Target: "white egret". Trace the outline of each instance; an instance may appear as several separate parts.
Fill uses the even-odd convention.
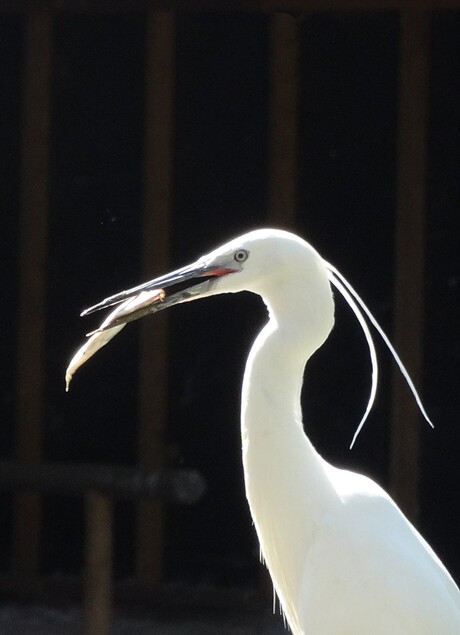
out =
[[[106,319],[99,332],[114,335],[127,321],[180,303],[218,294],[248,290],[261,296],[268,308],[269,320],[256,339],[249,354],[243,379],[241,413],[242,450],[246,493],[264,559],[289,626],[295,635],[455,635],[460,633],[460,592],[447,570],[430,547],[381,487],[365,476],[333,467],[317,453],[303,430],[300,397],[305,363],[327,338],[334,324],[334,305],[330,282],[344,294],[359,318],[371,348],[374,376],[369,408],[375,392],[376,376],[375,354],[371,338],[357,304],[367,313],[359,298],[343,277],[305,241],[287,232],[267,229],[253,231],[224,245],[187,267],[106,299],[82,314],[123,302],[123,309]],[[151,293],[151,304],[137,297],[144,292]]]

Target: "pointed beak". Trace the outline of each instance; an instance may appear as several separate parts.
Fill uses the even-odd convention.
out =
[[[80,315],[84,316],[120,303],[119,310],[115,309],[96,331],[100,332],[138,319],[146,315],[158,312],[179,303],[189,301],[208,292],[212,288],[219,277],[238,271],[238,267],[233,268],[216,266],[216,263],[207,263],[201,259],[192,264],[127,290],[108,297],[97,304],[86,309]]]

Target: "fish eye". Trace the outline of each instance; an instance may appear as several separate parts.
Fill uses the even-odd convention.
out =
[[[248,251],[244,249],[240,249],[234,253],[234,260],[239,263],[245,262],[249,256],[249,252]]]

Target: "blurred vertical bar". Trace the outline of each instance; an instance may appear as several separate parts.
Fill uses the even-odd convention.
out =
[[[270,70],[269,81],[268,180],[268,223],[276,228],[295,229],[296,221],[297,189],[297,167],[298,97],[298,80],[299,31],[297,21],[290,15],[283,13],[273,13],[270,18],[269,33],[269,66]],[[267,569],[261,568],[260,593],[267,598],[273,596],[273,586]]]
[[[88,490],[85,495],[85,515],[86,519],[85,550],[85,560],[83,616],[85,635],[109,635],[112,616],[112,576],[113,544],[113,504],[109,497],[104,493],[93,490]]]
[[[394,342],[416,385],[420,386],[423,348],[424,280],[425,204],[426,138],[428,108],[429,42],[430,16],[426,10],[404,10],[401,15],[400,48],[400,73],[396,235],[395,255]],[[421,417],[415,402],[400,376],[397,372],[393,380],[393,400],[390,463],[390,476],[392,493],[407,515],[414,520],[417,516],[419,505],[418,493],[420,465],[420,443]]]
[[[45,317],[47,232],[48,210],[48,181],[50,97],[50,63],[53,14],[48,9],[38,10],[31,9],[27,13],[25,25],[25,55],[23,94],[21,193],[19,309],[18,324],[18,352],[16,406],[16,454],[18,459],[28,462],[39,462],[41,458],[43,408]],[[33,492],[22,492],[17,494],[15,501],[14,532],[12,551],[13,569],[23,573],[37,573],[39,562],[41,510],[39,493]]]
[[[291,16],[283,13],[276,13],[271,16],[269,40],[270,60],[269,130],[268,218],[270,223],[279,227],[294,228],[296,219],[297,171],[298,93],[298,63],[299,37],[297,21]]]
[[[146,134],[144,182],[145,190],[142,255],[144,272],[146,276],[164,272],[169,264],[170,224],[172,201],[173,117],[175,28],[173,13],[152,10],[148,17],[146,76]],[[141,324],[139,416],[139,462],[144,468],[159,469],[165,462],[164,437],[167,420],[168,329],[167,314],[163,313],[157,316],[154,322],[147,320]],[[162,581],[163,531],[163,507],[159,501],[145,501],[139,504],[138,520],[136,573],[141,581],[148,584],[158,584]]]

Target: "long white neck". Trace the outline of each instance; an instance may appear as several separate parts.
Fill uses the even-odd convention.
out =
[[[277,593],[290,624],[296,633],[302,632],[298,626],[295,604],[303,561],[299,554],[306,555],[315,530],[315,519],[319,517],[334,494],[324,467],[325,463],[315,450],[303,431],[300,398],[305,362],[327,336],[332,324],[333,316],[330,324],[312,324],[312,313],[308,307],[294,306],[284,303],[282,313],[274,314],[255,342],[248,358],[242,390],[242,446],[246,493],[260,542],[262,554],[269,569]]]

